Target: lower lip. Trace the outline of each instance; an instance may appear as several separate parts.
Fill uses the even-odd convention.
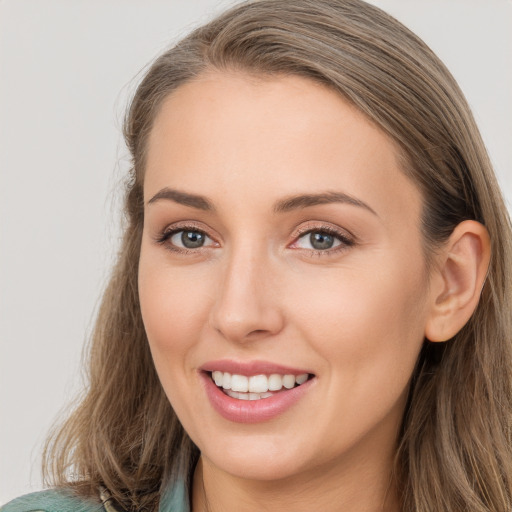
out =
[[[301,385],[291,389],[277,392],[272,397],[264,398],[257,400],[241,400],[233,398],[227,395],[213,382],[209,373],[201,372],[201,376],[204,382],[207,395],[213,407],[221,416],[230,421],[240,423],[257,423],[270,420],[282,414],[302,398],[308,391],[315,379],[310,379]]]

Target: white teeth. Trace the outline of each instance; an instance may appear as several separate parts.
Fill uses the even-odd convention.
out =
[[[222,385],[221,385],[223,389],[227,390],[231,389],[231,383],[232,377],[230,373],[224,372],[222,381]]]
[[[288,389],[292,389],[295,385],[295,376],[293,375],[288,374],[283,377],[283,386]]]
[[[212,378],[216,385],[224,389],[228,395],[244,400],[254,400],[267,397],[272,395],[271,391],[280,391],[283,387],[287,389],[292,389],[296,385],[300,385],[307,381],[309,376],[307,373],[297,375],[287,374],[286,375],[274,374],[267,376],[263,374],[255,375],[248,377],[243,375],[231,374],[227,372],[213,371]]]
[[[283,380],[281,375],[277,374],[273,374],[271,375],[270,375],[268,380],[269,384],[268,385],[268,389],[271,391],[276,391],[280,390],[283,386]]]
[[[245,392],[249,391],[249,381],[248,377],[241,375],[239,375],[235,374],[231,376],[231,390],[241,392]]]
[[[238,392],[230,390],[226,390],[226,394],[233,398],[234,398],[242,400],[252,400],[250,401],[264,399],[273,396],[273,393],[265,392],[267,393],[248,393]]]
[[[223,382],[223,373],[219,371],[214,371],[212,374],[213,379],[216,385],[220,387],[222,386]]]
[[[260,393],[267,392],[269,388],[268,387],[268,379],[266,375],[256,375],[249,378],[249,391],[252,393]]]
[[[306,373],[304,374],[302,374],[295,377],[295,382],[299,385],[300,385],[307,381],[308,377],[308,374]]]

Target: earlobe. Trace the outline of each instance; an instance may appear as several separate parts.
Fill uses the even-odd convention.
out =
[[[460,223],[454,230],[438,257],[438,264],[431,280],[430,310],[425,329],[425,337],[432,342],[446,341],[451,338],[467,323],[477,306],[487,273],[491,253],[490,240],[487,230],[482,224],[476,221],[468,220]]]

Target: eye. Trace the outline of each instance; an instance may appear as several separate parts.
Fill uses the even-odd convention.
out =
[[[331,228],[321,228],[317,229],[310,229],[299,236],[292,247],[307,250],[315,251],[316,253],[329,252],[334,252],[348,247],[354,245],[354,241],[349,238],[344,234],[337,231]]]
[[[332,235],[328,233],[320,231],[312,232],[302,236],[298,240],[298,246],[302,248],[312,248],[316,250],[327,250],[340,245],[341,242]]]
[[[183,230],[175,232],[168,239],[171,243],[177,247],[180,247],[188,249],[196,249],[204,246],[206,242],[211,240],[206,234],[200,231],[194,230]]]
[[[158,237],[157,242],[165,246],[169,249],[178,252],[183,252],[195,250],[215,245],[215,242],[203,231],[199,229],[191,227],[190,228],[184,227],[176,228],[172,229],[168,229]]]

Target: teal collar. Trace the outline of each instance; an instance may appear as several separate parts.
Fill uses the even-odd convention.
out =
[[[167,491],[162,496],[160,501],[159,512],[190,512],[188,494],[185,483],[181,479],[172,485],[170,485]]]

